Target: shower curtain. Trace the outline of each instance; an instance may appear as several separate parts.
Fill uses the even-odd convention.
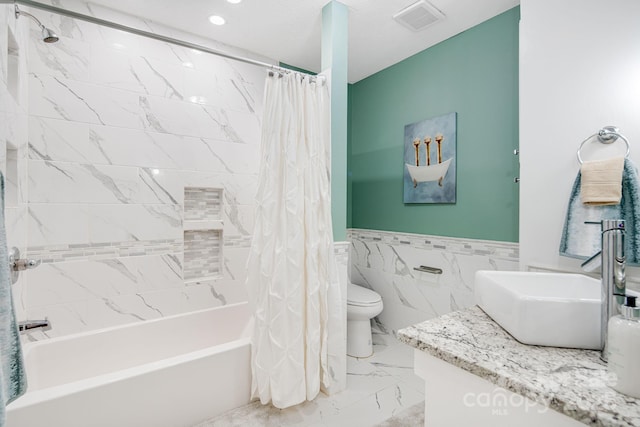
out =
[[[270,402],[277,408],[285,408],[314,398],[322,387],[330,387],[331,376],[328,370],[332,332],[341,329],[339,285],[333,249],[330,195],[330,146],[329,97],[327,85],[312,78],[295,73],[280,74],[270,73],[266,80],[256,221],[248,263],[247,283],[254,311],[255,324],[252,345],[252,398],[259,398],[264,405]]]

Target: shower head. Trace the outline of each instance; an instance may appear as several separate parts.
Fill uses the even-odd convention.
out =
[[[23,15],[28,17],[35,21],[41,30],[42,40],[46,43],[54,43],[58,41],[59,37],[50,29],[44,26],[36,17],[31,14],[27,12],[21,11],[18,7],[18,5],[15,5],[15,14],[16,20],[19,16]]]
[[[41,28],[42,40],[46,43],[54,43],[58,41],[59,37],[50,29],[46,27],[42,26]]]

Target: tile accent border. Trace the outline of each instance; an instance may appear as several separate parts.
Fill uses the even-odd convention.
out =
[[[98,260],[125,257],[165,254],[182,254],[183,250],[183,241],[180,239],[170,239],[168,240],[157,240],[103,243],[87,244],[74,244],[43,246],[37,246],[27,247],[26,252],[26,257],[38,260],[45,264],[71,261],[92,260]]]
[[[337,263],[341,265],[347,266],[349,262],[350,241],[343,241],[339,242],[334,242],[334,253]]]
[[[251,246],[252,236],[250,235],[234,235],[230,236],[225,234],[223,238],[223,247],[242,248],[248,248]]]
[[[182,254],[184,246],[182,239],[161,239],[159,240],[115,242],[88,244],[62,244],[46,246],[32,246],[26,248],[25,257],[42,261],[43,264],[73,261],[98,260],[125,257],[164,254]],[[225,236],[223,246],[233,248],[250,248],[252,236]]]
[[[416,248],[432,250],[442,250],[456,254],[488,256],[498,259],[505,259],[511,261],[517,261],[519,258],[519,243],[514,243],[472,239],[447,237],[417,234],[372,230],[356,229],[347,229],[347,238],[351,241],[355,239],[366,242],[381,243],[392,245],[409,245]]]

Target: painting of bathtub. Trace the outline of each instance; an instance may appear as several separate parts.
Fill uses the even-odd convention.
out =
[[[406,125],[404,131],[404,203],[456,203],[456,113],[454,112]]]

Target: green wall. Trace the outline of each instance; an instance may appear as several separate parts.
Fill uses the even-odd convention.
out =
[[[347,6],[336,0],[332,0],[323,7],[322,12],[321,70],[329,74],[330,82],[331,112],[331,202],[333,237],[335,241],[346,241],[348,193],[347,195],[348,129],[348,20],[349,11]]]
[[[514,242],[518,241],[518,185],[512,181],[518,174],[518,160],[513,151],[518,145],[518,40],[519,6],[350,86],[349,92],[348,191],[347,227]],[[403,138],[405,125],[451,112],[457,112],[457,202],[453,204],[403,204]]]

